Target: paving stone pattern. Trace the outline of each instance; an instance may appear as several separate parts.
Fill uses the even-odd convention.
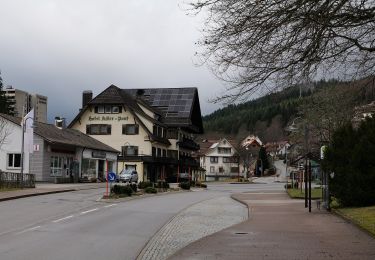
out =
[[[153,237],[142,251],[138,258],[140,260],[156,259],[161,260],[166,259],[182,248],[195,241],[231,226],[246,220],[248,217],[248,209],[242,204],[228,197],[220,197],[213,199],[207,200],[194,205],[184,210],[177,215],[167,224]]]

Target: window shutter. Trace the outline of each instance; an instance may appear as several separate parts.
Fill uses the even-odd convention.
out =
[[[135,134],[139,134],[139,126],[137,123],[135,126]]]
[[[119,113],[122,113],[122,106],[119,106]]]
[[[94,112],[97,113],[98,113],[98,106],[95,106],[94,108]]]
[[[110,136],[111,132],[111,125],[107,125],[107,134],[109,134]]]
[[[86,134],[90,134],[90,125],[86,125]],[[96,108],[97,108],[97,107],[96,106]]]

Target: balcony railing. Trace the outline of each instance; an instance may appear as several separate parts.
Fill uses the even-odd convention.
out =
[[[187,138],[181,138],[183,139],[177,142],[181,148],[184,148],[192,150],[199,150],[200,148],[200,146],[192,140]]]

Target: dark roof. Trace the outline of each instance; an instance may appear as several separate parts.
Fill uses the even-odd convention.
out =
[[[61,144],[87,148],[112,152],[119,153],[119,151],[77,130],[73,129],[60,129],[55,126],[51,124],[40,123],[35,121],[34,133],[40,136],[48,142],[54,144]],[[21,118],[8,115],[4,114],[0,114],[4,118],[20,126],[21,124]]]
[[[111,85],[87,104],[69,125],[70,128],[81,116],[89,105],[98,104],[122,104],[129,109],[133,111],[141,114],[156,124],[189,129],[196,133],[203,133],[203,127],[198,94],[198,90],[195,88],[164,88],[142,89],[121,89],[114,85]],[[139,103],[160,116],[159,121],[145,114],[139,105]]]
[[[155,108],[163,113],[165,122],[168,125],[172,126],[192,128],[199,133],[203,133],[203,129],[201,115],[198,93],[197,88],[151,88],[147,89],[123,89],[122,92],[129,93],[132,97],[141,99],[148,103],[151,107]]]

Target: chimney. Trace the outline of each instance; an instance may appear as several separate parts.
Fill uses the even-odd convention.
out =
[[[82,108],[86,106],[92,99],[92,97],[93,95],[91,90],[85,90],[84,92],[83,90],[82,99]]]
[[[55,117],[55,126],[60,129],[62,129],[66,128],[65,118],[59,117]]]

